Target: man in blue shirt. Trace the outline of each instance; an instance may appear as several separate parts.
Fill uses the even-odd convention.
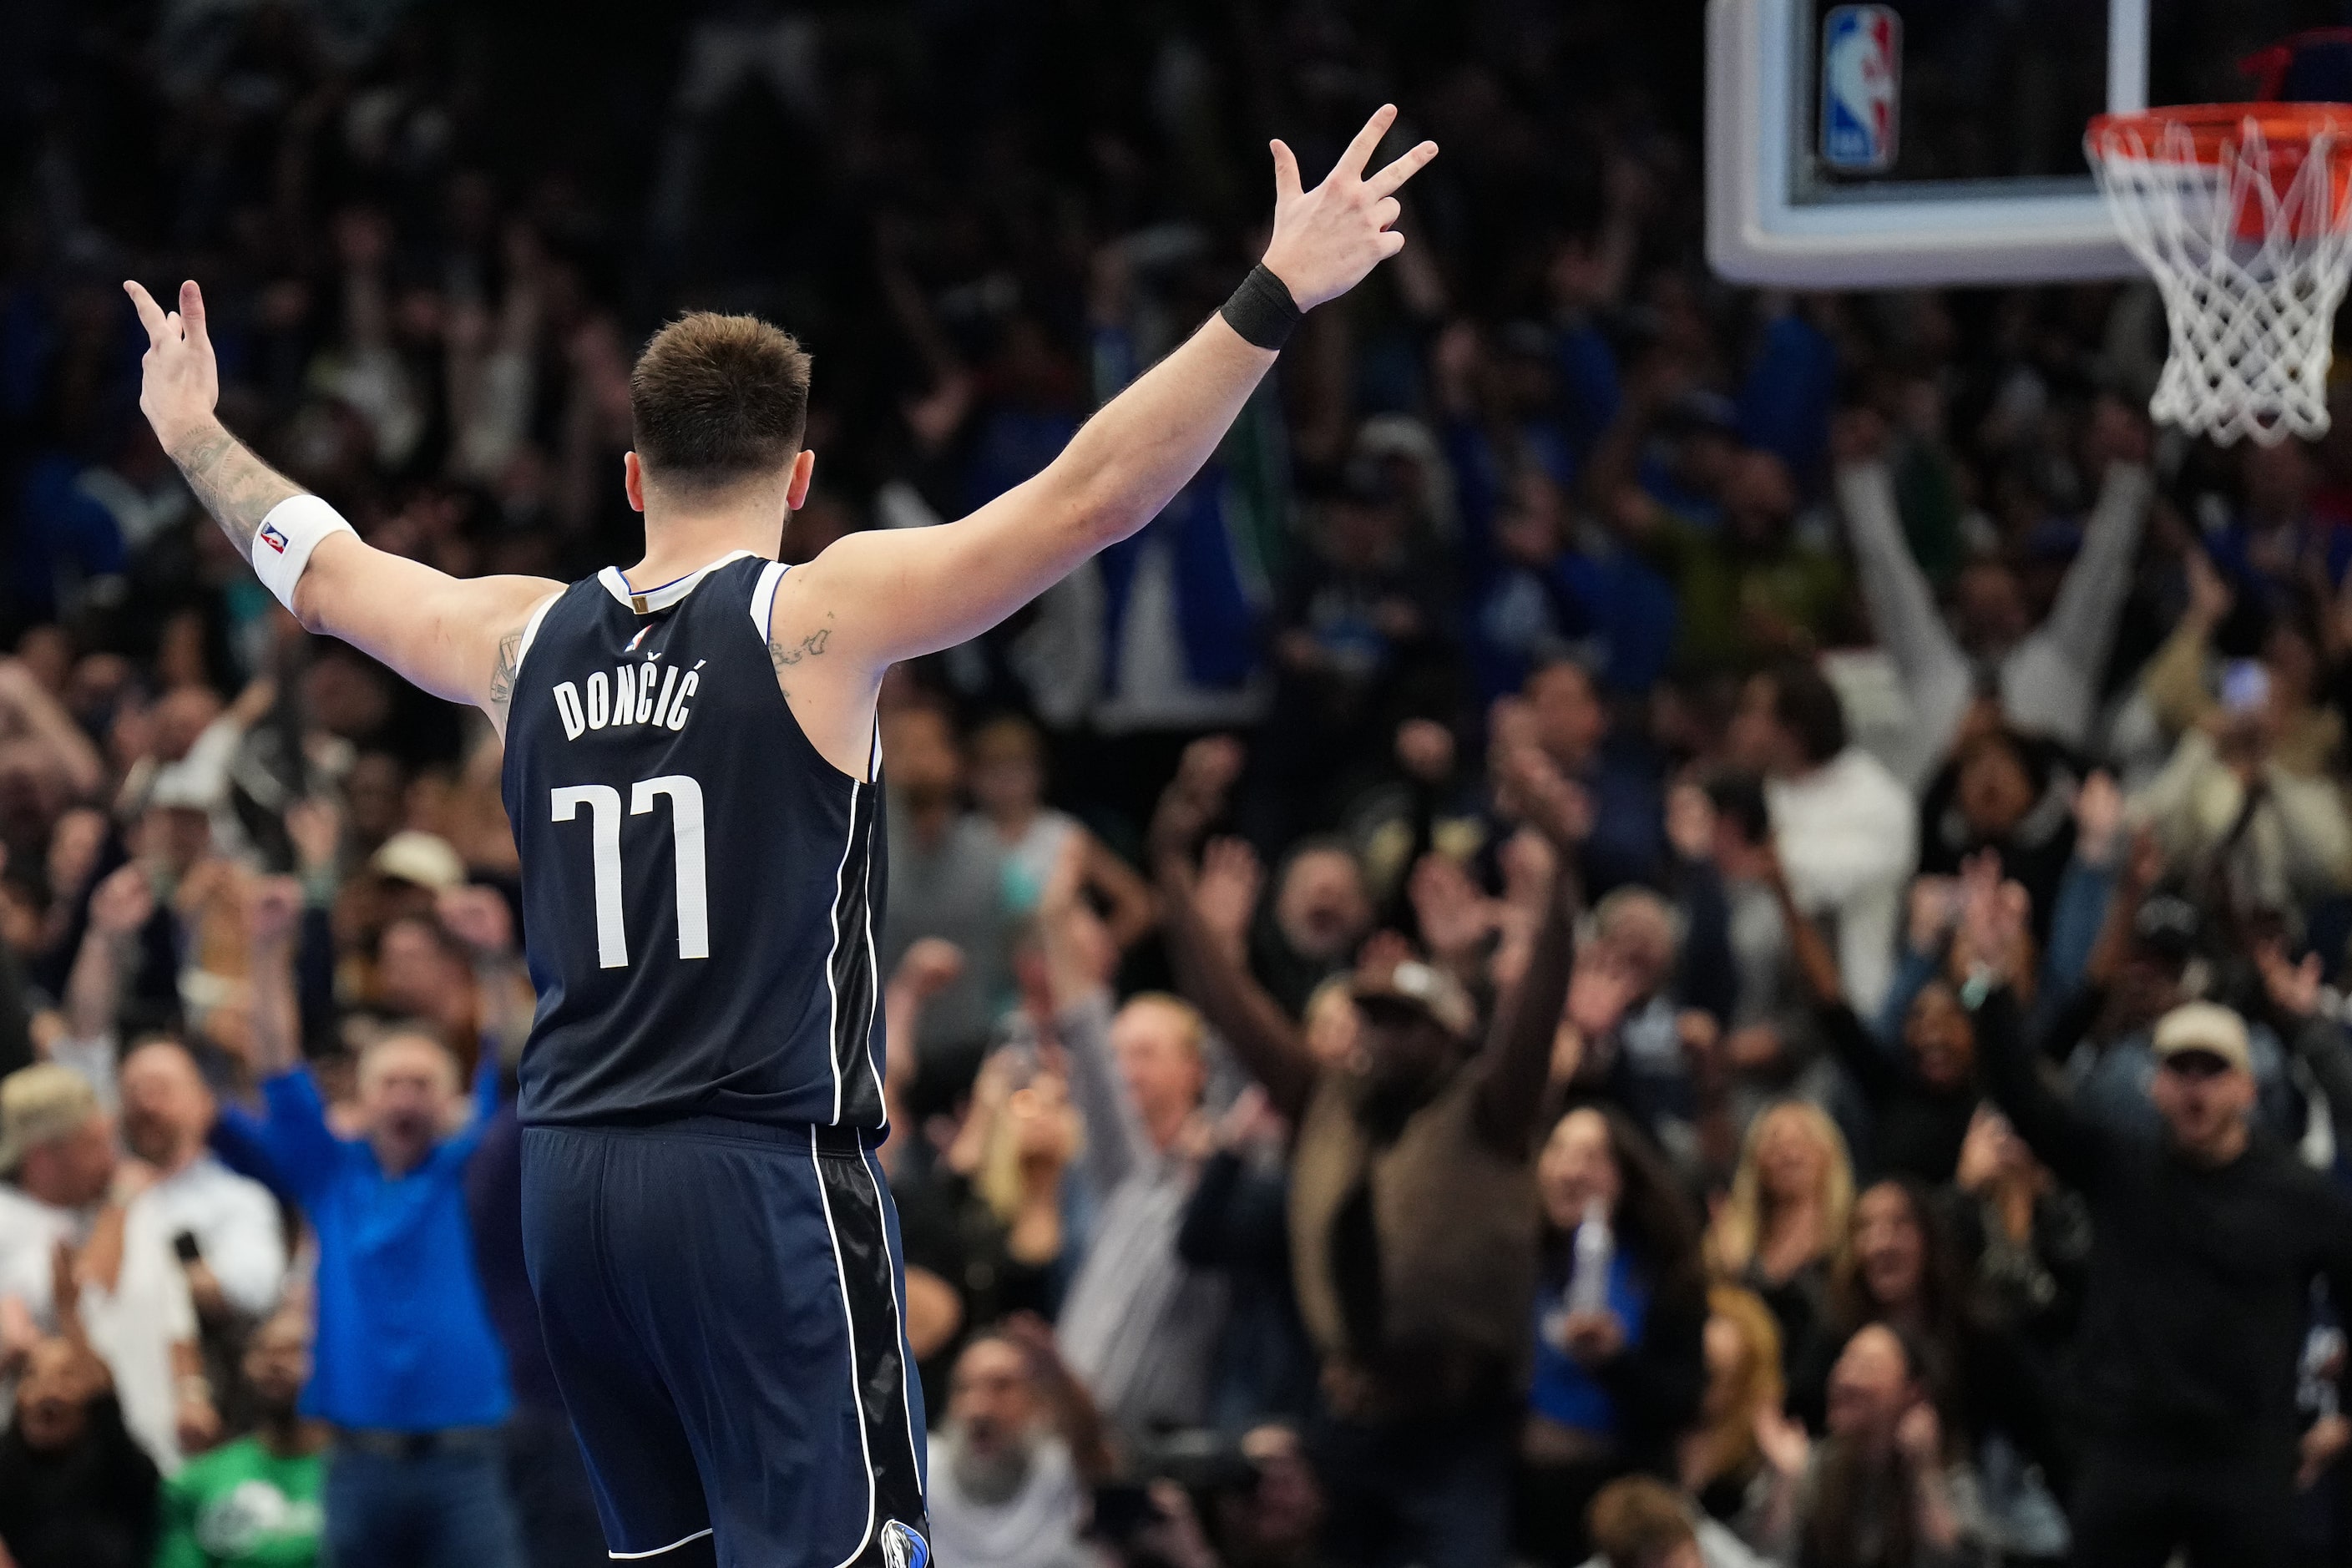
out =
[[[252,897],[254,1038],[267,1113],[252,1128],[318,1232],[316,1369],[300,1408],[335,1429],[324,1496],[329,1557],[341,1568],[512,1568],[520,1562],[515,1521],[501,1472],[499,1430],[510,1405],[506,1369],[475,1270],[465,1191],[465,1171],[498,1096],[496,1061],[486,1062],[474,1117],[454,1134],[465,1110],[457,1064],[445,1046],[422,1026],[394,1025],[362,1051],[358,1077],[359,1140],[341,1138],[331,1128],[317,1084],[299,1055],[293,943],[302,900],[299,882],[281,878],[259,883]]]

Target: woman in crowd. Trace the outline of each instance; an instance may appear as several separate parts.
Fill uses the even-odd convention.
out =
[[[1036,728],[1026,720],[1007,715],[982,725],[969,739],[970,788],[976,808],[992,830],[1004,859],[1005,907],[1020,915],[1033,910],[1069,836],[1079,835],[1086,846],[1086,888],[1106,906],[1105,925],[1123,951],[1150,929],[1155,920],[1150,894],[1140,876],[1091,834],[1074,816],[1045,805],[1045,742]]]
[[[2065,1449],[2045,1391],[2050,1370],[2022,1352],[2014,1336],[1982,1315],[1950,1237],[1950,1227],[1925,1185],[1913,1179],[1889,1177],[1869,1186],[1856,1198],[1847,1259],[1831,1280],[1832,1331],[1843,1340],[1874,1321],[1895,1327],[1924,1358],[1920,1369],[1937,1407],[1951,1416],[1951,1447],[1978,1458],[1979,1473],[2002,1481],[1999,1510],[2019,1536],[2047,1549],[2063,1547],[2063,1529],[2053,1539],[2045,1525],[2056,1513],[2046,1491],[2024,1468],[2037,1463],[2048,1476],[2066,1477]],[[1830,1370],[1826,1360],[1798,1379],[1791,1411],[1817,1426],[1824,1411]]]
[[[1997,722],[1979,726],[1958,741],[1953,756],[1927,788],[1921,803],[1921,875],[1932,877],[1956,877],[1969,861],[1988,852],[1995,857],[2002,878],[2018,881],[2032,897],[2037,933],[2046,937],[2060,880],[2074,850],[2076,830],[2071,806],[2077,773],[2057,744],[2022,734]]]
[[[1988,1105],[1979,1110],[1962,1147],[1954,1184],[1959,1198],[1955,1231],[1963,1258],[1968,1261],[1971,1293],[1986,1317],[2015,1334],[2021,1349],[2049,1374],[2055,1374],[2057,1361],[2077,1321],[2092,1237],[2087,1209],[2080,1195],[2061,1187],[1998,1110]]]
[[[74,1325],[68,1333],[41,1341],[31,1348],[16,1384],[14,1420],[0,1436],[0,1559],[17,1568],[144,1568],[157,1538],[159,1500],[156,1467],[125,1428],[109,1371]]]
[[[952,1140],[923,1171],[895,1178],[906,1255],[908,1331],[928,1399],[945,1400],[949,1373],[968,1340],[1017,1311],[1044,1312],[1051,1307],[1068,1240],[1064,1221],[1063,1177],[1083,1143],[1084,1131],[1062,1074],[1014,1047],[996,1053],[982,1066]]]
[[[1583,1516],[1591,1498],[1607,1480],[1633,1470],[1670,1473],[1675,1441],[1699,1412],[1706,1379],[1703,1343],[1707,1310],[1697,1227],[1660,1153],[1629,1117],[1612,1106],[1573,1108],[1556,1123],[1539,1155],[1536,1173],[1545,1221],[1543,1264],[1536,1302],[1535,1373],[1522,1434],[1519,1512],[1523,1549],[1546,1563],[1577,1563],[1585,1555]]]
[[[1914,1339],[1888,1324],[1873,1323],[1845,1342],[1830,1376],[1826,1435],[1815,1442],[1795,1420],[1767,1415],[1758,1432],[1773,1473],[1770,1485],[1744,1523],[1740,1533],[1759,1551],[1790,1568],[1960,1568],[1983,1562],[1974,1479],[1968,1466],[1948,1460],[1942,1420],[1928,1393],[1924,1352]]]
[[[1751,1291],[1717,1284],[1708,1291],[1709,1313],[1702,1340],[1708,1382],[1697,1421],[1679,1444],[1679,1477],[1684,1488],[1713,1519],[1736,1520],[1747,1505],[1750,1488],[1766,1468],[1757,1434],[1759,1420],[1780,1413],[1785,1394],[1779,1324],[1765,1303]]]
[[[1955,1261],[1922,1184],[1911,1179],[1889,1176],[1871,1184],[1857,1196],[1850,1219],[1848,1242],[1829,1279],[1827,1335],[1817,1358],[1800,1369],[1791,1384],[1791,1410],[1818,1429],[1832,1362],[1838,1349],[1861,1327],[1877,1321],[1895,1325],[1910,1337],[1927,1358],[1925,1376],[1946,1405],[1957,1393],[1966,1352],[1962,1343],[1961,1297]]]
[[[1770,884],[1780,907],[1793,957],[1811,1000],[1816,1026],[1862,1099],[1869,1119],[1865,1148],[1875,1168],[1903,1172],[1934,1183],[1948,1179],[1979,1098],[1973,1080],[1973,1026],[1951,985],[1933,979],[1918,989],[1905,1009],[1900,1054],[1876,1039],[1845,999],[1843,982],[1834,952],[1815,924],[1801,915],[1776,860],[1769,860]]]
[[[1767,1109],[1751,1126],[1727,1195],[1706,1237],[1706,1260],[1718,1278],[1743,1285],[1765,1300],[1780,1327],[1783,1372],[1804,1363],[1817,1333],[1823,1331],[1828,1281],[1848,1242],[1853,1187],[1846,1141],[1828,1115],[1811,1103],[1790,1099]]]

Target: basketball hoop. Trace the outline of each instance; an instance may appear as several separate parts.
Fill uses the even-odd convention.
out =
[[[2126,247],[2154,277],[2166,307],[2172,347],[2148,409],[2153,418],[2227,445],[2244,436],[2272,446],[2292,436],[2315,438],[2329,427],[2326,386],[2335,315],[2352,271],[2352,104],[2257,102],[2173,108],[2095,117],[2085,133],[2085,151]]]

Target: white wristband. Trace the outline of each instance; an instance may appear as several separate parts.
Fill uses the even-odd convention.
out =
[[[295,587],[319,543],[335,531],[357,532],[327,501],[307,492],[282,500],[266,516],[253,541],[252,565],[260,580],[289,612],[294,610]]]

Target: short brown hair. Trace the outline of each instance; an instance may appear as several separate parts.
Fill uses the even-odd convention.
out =
[[[1688,1512],[1675,1491],[1653,1478],[1633,1475],[1611,1483],[1596,1494],[1589,1512],[1589,1531],[1595,1550],[1610,1568],[1650,1568],[1668,1552],[1696,1535]]]
[[[631,373],[631,396],[635,448],[648,472],[662,484],[706,491],[783,468],[797,453],[805,430],[811,360],[792,335],[754,317],[694,310],[668,323],[648,342]]]

